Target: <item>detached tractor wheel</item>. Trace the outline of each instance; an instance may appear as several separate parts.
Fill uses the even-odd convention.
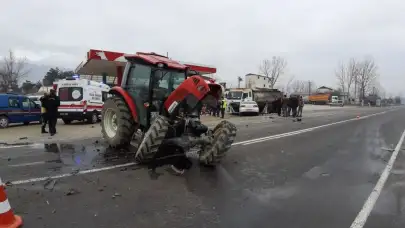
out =
[[[213,134],[212,145],[206,146],[200,155],[200,162],[204,165],[210,165],[208,166],[214,165],[220,162],[230,148],[235,139],[237,130],[235,125],[228,121],[223,120],[213,129]]]
[[[168,131],[169,125],[168,121],[165,117],[161,116],[157,116],[144,136],[142,141],[139,146],[138,150],[135,156],[136,162],[141,163],[146,163],[150,161],[154,157],[163,141]]]
[[[132,137],[134,133],[137,128],[137,126],[128,107],[123,98],[119,97],[114,97],[107,100],[106,101],[102,110],[102,118],[101,120],[102,134],[104,138],[111,147],[116,148],[120,148],[128,146],[130,144]]]

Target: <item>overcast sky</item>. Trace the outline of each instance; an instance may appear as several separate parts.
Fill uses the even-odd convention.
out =
[[[282,1],[270,0],[247,1],[243,0],[116,0],[112,1],[96,0],[72,0],[68,1],[48,0],[3,0],[0,12],[0,55],[4,55],[8,49],[13,49],[19,55],[23,55],[35,62],[74,68],[84,59],[87,50],[91,48],[124,52],[129,53],[137,51],[152,51],[165,54],[167,51],[171,57],[179,60],[217,66],[219,77],[235,84],[236,77],[251,73],[256,73],[261,60],[276,55],[284,56],[288,62],[287,76],[294,75],[296,79],[315,81],[317,85],[336,86],[335,69],[339,61],[371,55],[376,59],[381,77],[381,84],[387,89],[399,94],[405,85],[405,1],[395,0],[378,1],[374,0],[286,0]]]

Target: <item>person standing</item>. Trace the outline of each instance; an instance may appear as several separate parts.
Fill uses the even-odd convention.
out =
[[[45,108],[46,108],[47,112],[48,121],[49,128],[49,132],[52,137],[55,133],[56,135],[56,126],[58,115],[58,108],[60,105],[60,100],[58,96],[56,95],[56,91],[52,89],[48,97]]]
[[[297,115],[297,109],[299,101],[298,102],[298,97],[296,96],[290,96],[291,105],[292,117],[294,117],[294,119]]]
[[[41,133],[48,133],[45,129],[48,122],[48,116],[47,118],[46,108],[45,106],[48,98],[48,94],[46,93],[40,98],[41,106],[41,116],[42,120]]]
[[[221,112],[221,118],[224,118],[224,116],[227,105],[226,99],[223,97],[222,96],[221,106],[221,110],[220,108]]]
[[[285,94],[282,100],[282,109],[283,117],[287,117],[287,113],[288,109],[287,111],[288,108],[287,108],[289,100],[288,102],[287,94],[286,96]]]
[[[303,97],[301,96],[299,97],[298,110],[298,117],[302,117],[303,108],[304,104]]]

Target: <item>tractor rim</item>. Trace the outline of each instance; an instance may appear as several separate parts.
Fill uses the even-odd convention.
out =
[[[117,121],[117,117],[116,112],[112,109],[107,109],[105,113],[103,118],[105,131],[108,137],[111,138],[115,137],[117,133],[118,126]]]

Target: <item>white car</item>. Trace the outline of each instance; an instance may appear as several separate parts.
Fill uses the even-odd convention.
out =
[[[240,104],[239,111],[239,115],[250,114],[260,115],[259,114],[259,108],[256,102],[254,101],[242,101]]]
[[[41,106],[40,98],[43,96],[35,95],[31,95],[33,96],[28,96],[33,102]]]

